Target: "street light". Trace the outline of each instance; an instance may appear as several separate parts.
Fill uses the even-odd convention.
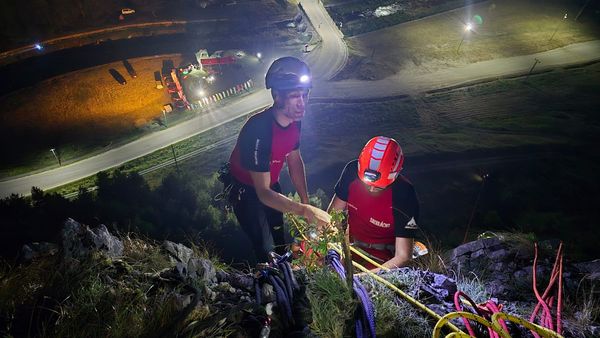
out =
[[[167,120],[166,111],[164,108],[162,111],[163,114],[165,127],[168,127]]]
[[[471,31],[472,31],[473,27],[471,23],[466,23],[464,27],[464,31],[462,35],[462,38],[457,48],[457,53],[458,53],[463,42],[465,38],[467,33]]]
[[[555,29],[553,33],[548,42],[552,41],[553,38],[557,32],[560,26],[564,20],[566,20],[568,16],[567,13],[565,13],[562,19],[563,20],[560,20]]]
[[[59,165],[60,166],[61,166],[61,162],[55,151],[55,148],[51,148],[50,150],[54,156],[57,161]]]

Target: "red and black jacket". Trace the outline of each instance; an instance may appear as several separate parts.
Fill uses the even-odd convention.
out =
[[[270,172],[271,181],[270,184],[272,188],[278,182],[281,170],[288,154],[292,151],[298,149],[300,145],[300,134],[301,126],[300,122],[294,122],[286,127],[280,126],[275,119],[273,108],[269,109],[254,115],[245,123],[241,130],[235,147],[230,157],[231,172],[234,178],[239,182],[249,186],[254,186],[249,172]]]
[[[375,192],[370,192],[367,185],[358,178],[358,160],[347,163],[335,187],[336,196],[347,203],[349,232],[352,240],[364,243],[394,245],[396,237],[415,238],[418,232],[419,203],[413,185],[404,177],[400,174],[392,185],[381,191]],[[395,254],[390,250],[379,250],[371,248],[363,250],[384,261],[391,259]]]

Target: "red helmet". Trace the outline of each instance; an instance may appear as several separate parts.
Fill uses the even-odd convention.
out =
[[[363,182],[370,186],[383,189],[393,183],[401,170],[403,165],[404,157],[401,147],[395,139],[382,136],[378,136],[369,140],[364,147],[359,156],[358,163],[358,176]]]

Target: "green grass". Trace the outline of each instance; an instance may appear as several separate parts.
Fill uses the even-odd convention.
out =
[[[315,272],[311,277],[310,282],[307,287],[307,296],[312,306],[313,321],[310,327],[313,333],[320,337],[344,337],[352,333],[352,328],[347,325],[351,322],[358,302],[352,298],[350,291],[345,282],[336,274],[327,268],[323,268]]]

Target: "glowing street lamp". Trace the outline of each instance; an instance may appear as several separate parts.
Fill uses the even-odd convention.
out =
[[[50,150],[54,156],[57,161],[60,167],[62,165],[60,160],[56,153],[55,148],[51,148]]]
[[[473,30],[473,26],[472,23],[468,23],[464,25],[464,31],[462,35],[462,38],[457,48],[457,53],[458,53],[463,42],[467,34]]]
[[[262,55],[259,51],[256,55],[258,59],[261,59],[262,57]]]
[[[561,24],[566,20],[568,16],[567,13],[565,13],[562,19],[563,20],[560,20],[555,29],[553,33],[548,42],[552,41],[553,38],[557,32]]]
[[[39,51],[40,51],[44,48],[43,47],[40,43],[35,43],[34,46],[34,48],[38,50]]]

